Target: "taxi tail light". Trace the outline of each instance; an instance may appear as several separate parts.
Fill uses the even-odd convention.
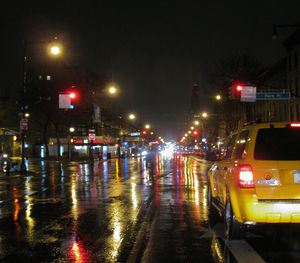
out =
[[[251,165],[239,165],[238,168],[238,183],[240,188],[253,188],[255,187],[253,173]]]
[[[300,123],[292,123],[291,122],[290,127],[295,128],[300,128]]]

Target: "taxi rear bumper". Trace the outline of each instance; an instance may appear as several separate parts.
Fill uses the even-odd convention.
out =
[[[262,223],[300,223],[300,202],[293,200],[258,200],[255,202],[251,202],[245,203],[239,208],[240,212],[240,216],[236,217],[236,220],[241,223],[251,222]]]

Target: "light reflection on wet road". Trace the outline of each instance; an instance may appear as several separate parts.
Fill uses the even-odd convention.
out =
[[[143,262],[224,262],[228,255],[224,242],[213,234],[207,235],[209,229],[206,202],[207,181],[206,172],[209,165],[204,161],[197,162],[194,158],[178,156],[169,160],[157,159],[154,181],[149,180],[149,176],[145,168],[145,161],[141,159],[113,159],[102,162],[95,162],[93,166],[87,163],[46,161],[29,161],[29,167],[32,172],[25,176],[15,175],[8,177],[0,175],[0,262]]]

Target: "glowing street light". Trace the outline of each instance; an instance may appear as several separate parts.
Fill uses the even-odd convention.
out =
[[[59,55],[61,52],[61,50],[59,46],[52,46],[50,49],[51,54],[55,56]]]
[[[197,127],[199,125],[199,121],[195,121],[194,123]]]
[[[218,100],[221,100],[221,95],[217,94],[219,95],[216,95],[215,99],[216,97],[216,100],[220,101]]]
[[[106,88],[106,91],[109,95],[114,96],[116,96],[119,92],[119,86],[116,84],[112,82],[111,83],[110,82]]]
[[[207,118],[208,116],[209,115],[205,112],[203,112],[202,115],[203,118]]]
[[[145,127],[145,129],[150,129],[150,124],[146,124]]]
[[[192,130],[195,128],[192,126],[189,128]]]
[[[70,127],[69,130],[72,134],[75,130],[75,128],[74,127]]]
[[[111,86],[108,91],[111,95],[116,94],[117,90],[114,86]]]
[[[130,120],[132,120],[136,119],[136,118],[135,114],[131,114],[133,113],[129,114],[129,116],[128,116]]]

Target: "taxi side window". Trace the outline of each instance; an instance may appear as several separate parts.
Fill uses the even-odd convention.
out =
[[[226,145],[226,150],[224,155],[224,159],[230,159],[234,148],[235,143],[237,136],[237,134],[236,134],[232,136],[228,142],[227,147]]]
[[[242,131],[239,135],[236,145],[235,155],[235,159],[242,159],[243,155],[246,145],[247,140],[248,138],[249,130]]]

